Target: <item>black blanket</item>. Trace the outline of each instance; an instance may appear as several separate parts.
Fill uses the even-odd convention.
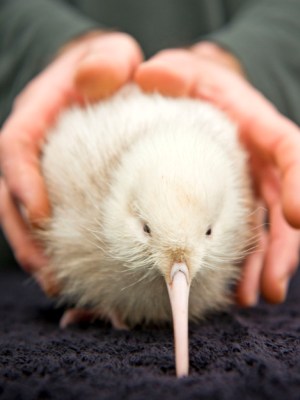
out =
[[[116,331],[108,324],[98,322],[92,325],[74,326],[62,331],[57,327],[62,310],[56,309],[37,287],[20,271],[8,268],[0,271],[0,399],[80,400],[99,399],[239,399],[270,399],[275,400],[300,399],[300,273],[292,283],[287,301],[283,305],[273,306],[263,303],[252,309],[234,309],[229,312],[211,316],[205,322],[190,325],[190,377],[179,379],[175,378],[172,328],[139,328],[132,331]]]

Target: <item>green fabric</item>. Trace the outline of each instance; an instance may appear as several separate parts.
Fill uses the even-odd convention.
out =
[[[298,96],[300,92],[300,44],[300,0],[294,0],[162,0],[38,0],[1,0],[0,5],[0,124],[7,117],[14,98],[32,77],[42,70],[61,46],[72,38],[100,26],[118,29],[132,34],[141,44],[147,57],[164,48],[185,45],[198,41],[205,37],[218,43],[231,51],[241,60],[251,82],[260,90],[286,115],[300,124],[300,116],[298,112]]]
[[[75,9],[61,3],[49,0],[2,0],[0,3],[0,126],[10,111],[14,98],[33,77],[44,68],[61,46],[73,38],[91,29],[95,28],[98,24],[84,17],[83,13],[78,13]]]
[[[230,24],[209,36],[216,42],[236,55],[244,67],[250,81],[268,98],[274,103],[281,112],[300,124],[299,100],[300,94],[300,0],[272,0],[254,1],[235,15]]]
[[[249,80],[285,114],[300,124],[299,100],[300,86],[300,0],[118,0],[0,0],[0,126],[9,113],[14,99],[24,86],[48,64],[61,46],[73,38],[93,29],[104,26],[129,33],[140,42],[147,58],[164,48],[191,44],[204,38],[212,40],[229,50],[239,58],[248,74]],[[0,232],[0,261],[10,256]]]

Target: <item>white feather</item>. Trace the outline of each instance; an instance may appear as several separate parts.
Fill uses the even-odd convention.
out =
[[[49,133],[43,156],[43,171],[54,211],[41,236],[51,260],[50,267],[62,286],[61,298],[68,303],[100,310],[103,316],[115,311],[130,325],[171,320],[171,311],[164,278],[175,254],[181,252],[188,263],[192,280],[189,315],[193,319],[200,318],[208,311],[224,308],[228,304],[230,283],[239,276],[239,264],[251,246],[253,237],[253,203],[245,153],[238,142],[236,129],[220,111],[199,100],[165,98],[157,94],[149,95],[143,94],[134,86],[128,86],[111,98],[86,108],[75,107],[65,112],[59,119],[55,128]],[[151,236],[142,230],[145,222],[151,230]],[[212,235],[205,235],[209,228]]]

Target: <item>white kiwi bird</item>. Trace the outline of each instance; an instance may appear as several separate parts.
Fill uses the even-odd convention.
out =
[[[240,275],[241,263],[254,244],[255,206],[247,165],[247,157],[238,140],[236,128],[222,113],[207,103],[186,98],[174,99],[155,94],[143,94],[135,85],[128,85],[112,97],[97,104],[84,107],[75,107],[62,113],[43,148],[42,167],[52,207],[52,215],[38,234],[44,245],[50,261],[48,268],[59,283],[59,300],[75,308],[64,315],[61,322],[62,327],[83,315],[82,310],[100,317],[109,318],[116,327],[133,327],[138,324],[158,324],[173,320],[175,343],[176,371],[178,376],[187,375],[189,366],[188,343],[188,320],[197,320],[210,311],[221,310],[230,303],[230,287]]]

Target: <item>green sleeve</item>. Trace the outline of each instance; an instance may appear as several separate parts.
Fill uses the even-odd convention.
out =
[[[0,3],[0,126],[8,115],[14,98],[20,92],[27,82],[43,69],[62,45],[73,38],[93,29],[100,28],[98,24],[79,13],[74,8],[58,1],[50,0],[2,0]]]
[[[253,0],[247,3],[235,15],[231,22],[222,29],[210,35],[209,38],[238,57],[244,68],[251,83],[261,91],[266,97],[272,101],[282,113],[300,124],[300,22],[300,0]]]

